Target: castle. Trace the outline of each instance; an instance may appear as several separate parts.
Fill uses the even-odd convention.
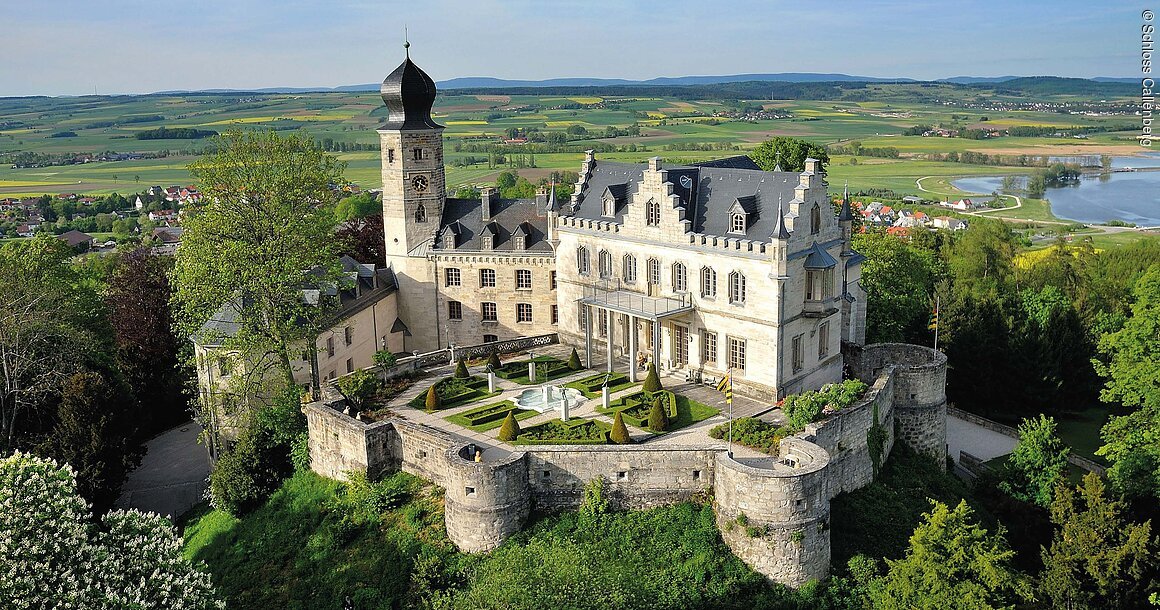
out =
[[[408,56],[380,88],[390,116],[380,129],[386,262],[395,286],[391,333],[406,333],[412,349],[431,352],[430,360],[415,355],[408,366],[501,348],[526,347],[545,337],[581,348],[590,367],[601,350],[608,370],[625,370],[634,381],[642,354],[665,370],[693,375],[733,372],[737,390],[766,402],[842,379],[844,372],[870,385],[862,400],[782,441],[775,459],[757,466],[735,458],[720,442],[610,446],[539,445],[489,451],[486,461],[475,461],[475,446],[450,429],[417,423],[403,416],[370,423],[345,414],[342,396],[324,388],[320,400],[306,405],[312,468],[321,475],[341,480],[354,470],[373,479],[401,469],[444,487],[447,533],[460,550],[490,551],[523,526],[531,512],[579,506],[587,482],[603,478],[615,503],[633,509],[690,500],[711,492],[722,537],[740,558],[773,580],[795,586],[828,575],[830,556],[829,505],[834,495],[870,484],[897,439],[941,462],[946,455],[945,355],[929,348],[899,344],[865,345],[865,293],[860,284],[861,255],[852,249],[849,197],[834,217],[819,162],[809,159],[803,172],[762,171],[744,156],[691,166],[664,167],[656,157],[643,164],[604,162],[587,152],[572,197],[558,201],[555,188],[529,200],[504,200],[485,188],[477,201],[446,197],[441,127],[431,117],[436,85]]]

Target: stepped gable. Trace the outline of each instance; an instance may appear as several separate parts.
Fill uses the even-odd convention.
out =
[[[743,167],[753,164],[747,157],[735,157],[722,160],[720,166],[711,162],[694,166],[664,166],[668,179],[692,223],[691,232],[724,237],[734,237],[764,242],[777,232],[777,214],[779,198],[787,204],[795,199],[800,174],[796,172],[769,172]],[[585,219],[623,223],[626,207],[618,203],[616,214],[611,218],[603,215],[602,199],[606,192],[624,192],[627,201],[632,201],[647,165],[595,160],[573,215]],[[730,233],[731,215],[736,205],[747,213],[746,233]]]
[[[448,198],[444,207],[439,239],[434,250],[449,251],[483,251],[480,238],[488,228],[494,232],[493,252],[520,252],[551,253],[553,249],[547,239],[547,219],[543,214],[542,205],[534,199],[492,199],[493,211],[488,221],[484,221],[480,212],[480,199]],[[526,233],[525,248],[516,250],[512,237],[522,230]],[[451,243],[451,239],[442,238],[448,228],[453,228],[457,233],[456,243]]]

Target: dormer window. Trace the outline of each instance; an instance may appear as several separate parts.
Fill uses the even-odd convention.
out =
[[[419,204],[415,212],[415,222],[420,223],[425,223],[427,220],[426,210],[424,205]]]
[[[736,213],[731,216],[730,229],[730,233],[746,233],[746,215],[743,213]]]
[[[487,251],[492,250],[494,245],[494,237],[490,235],[481,236],[481,249]]]
[[[518,235],[513,238],[513,249],[518,250],[526,250],[526,237]]]
[[[606,197],[603,201],[603,216],[608,217],[614,217],[616,212],[616,204],[615,199],[610,197]]]

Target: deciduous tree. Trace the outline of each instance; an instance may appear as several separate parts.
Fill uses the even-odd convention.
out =
[[[765,141],[758,146],[748,155],[760,168],[766,171],[772,171],[776,165],[780,164],[782,170],[789,172],[800,172],[804,170],[806,158],[812,157],[821,161],[823,171],[828,164],[829,158],[824,146],[796,138],[778,136]]]
[[[1042,415],[1033,419],[1025,419],[1019,427],[1019,440],[1006,465],[1003,479],[999,487],[1015,498],[1047,508],[1055,494],[1055,488],[1066,475],[1070,450],[1056,435],[1056,424],[1053,418]]]

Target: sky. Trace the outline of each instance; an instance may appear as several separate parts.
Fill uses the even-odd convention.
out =
[[[528,79],[587,77],[642,79],[665,76],[790,72],[832,72],[866,76],[935,79],[955,76],[1046,75],[1083,77],[1140,75],[1141,12],[1150,6],[1122,0],[1046,1],[996,0],[937,2],[922,0],[843,1],[709,0],[269,0],[0,0],[0,96],[111,94],[216,88],[323,87],[380,82],[403,58],[404,25],[409,33],[412,59],[438,81],[468,76]]]

